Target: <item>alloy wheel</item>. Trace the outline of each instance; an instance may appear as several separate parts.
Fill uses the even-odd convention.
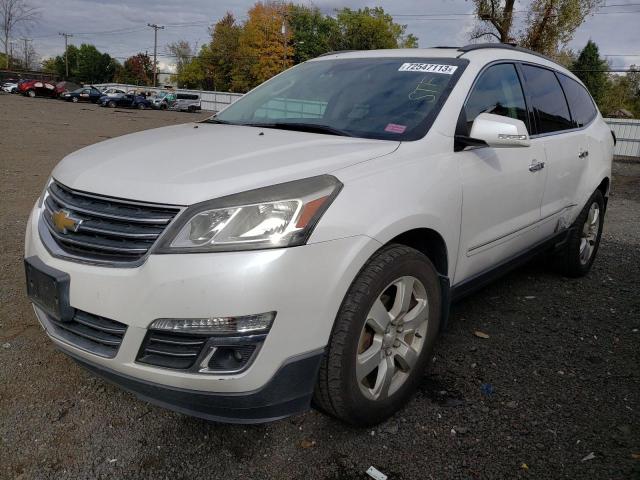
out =
[[[356,360],[356,378],[361,391],[369,400],[383,400],[394,394],[406,381],[417,362],[425,342],[429,316],[428,301],[425,287],[420,280],[412,276],[403,276],[390,283],[377,298],[370,310],[360,335]]]
[[[579,257],[581,265],[586,265],[590,260],[593,255],[600,228],[600,208],[598,202],[593,202],[590,208],[585,222],[582,229],[579,251]]]

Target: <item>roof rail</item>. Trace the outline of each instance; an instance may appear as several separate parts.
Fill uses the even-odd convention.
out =
[[[319,55],[315,58],[331,55],[345,53],[354,52],[359,50],[349,49],[351,50],[342,50],[325,52],[325,53]]]
[[[457,49],[462,52],[461,56],[468,52],[477,50],[488,49],[502,49],[516,51],[523,53],[531,54],[549,61],[561,66],[565,68],[555,60],[547,56],[529,49],[517,46],[517,44],[513,43],[480,43],[476,44],[469,44]]]

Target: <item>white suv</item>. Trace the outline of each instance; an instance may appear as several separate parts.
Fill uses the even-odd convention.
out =
[[[332,53],[302,64],[271,79],[207,121],[155,129],[101,142],[67,156],[55,169],[27,224],[25,260],[28,290],[38,318],[55,344],[85,367],[150,402],[198,417],[229,422],[263,422],[303,411],[312,404],[348,422],[362,426],[379,422],[401,408],[421,380],[438,332],[446,325],[449,303],[538,252],[553,251],[567,276],[587,274],[598,249],[611,176],[613,137],[581,82],[565,68],[531,52],[504,45],[473,45],[469,47]]]

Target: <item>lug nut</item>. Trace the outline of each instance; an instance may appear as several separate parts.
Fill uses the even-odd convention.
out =
[[[392,355],[392,351],[391,348],[387,348],[385,352],[387,356],[391,356]]]
[[[397,348],[398,347],[400,346],[400,342],[399,340],[395,340],[393,344],[393,346]]]

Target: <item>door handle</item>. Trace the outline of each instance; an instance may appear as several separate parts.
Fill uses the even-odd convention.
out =
[[[534,160],[534,162],[529,165],[529,171],[531,172],[535,172],[540,170],[544,168],[545,164],[544,162],[539,162]]]
[[[586,150],[579,153],[578,158],[584,158],[588,157],[589,153],[587,150]]]

